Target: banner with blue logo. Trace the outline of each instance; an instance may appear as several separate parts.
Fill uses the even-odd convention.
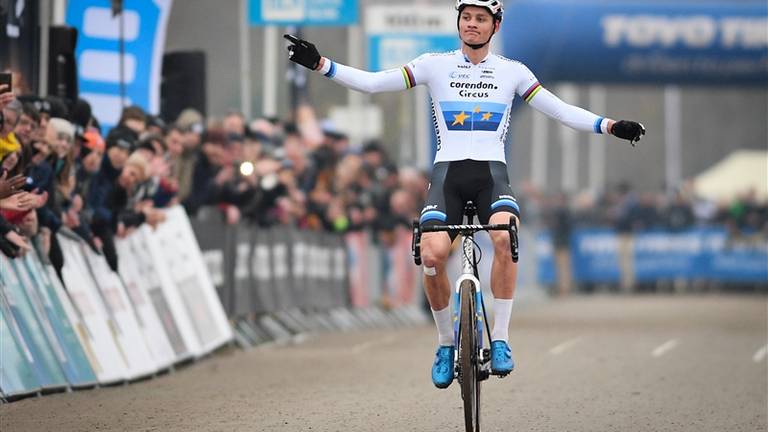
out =
[[[768,283],[768,243],[765,239],[755,238],[750,241],[730,238],[727,232],[720,228],[697,228],[675,233],[659,230],[636,233],[632,238],[632,257],[634,264],[635,278],[639,281],[652,281],[664,279],[703,279],[727,282],[747,282]],[[575,282],[618,282],[620,278],[620,238],[613,229],[577,229],[571,236],[571,253],[572,271]],[[545,284],[553,284],[556,274],[553,251],[549,234],[545,232],[538,236],[537,254],[539,282]]]
[[[389,5],[371,5],[366,8],[365,30],[368,37],[368,69],[374,71],[384,70],[401,67],[424,53],[452,51],[459,48],[459,41],[456,30],[456,12],[452,5],[436,6],[425,5],[415,9]]]
[[[522,0],[507,3],[502,26],[505,56],[524,62],[542,82],[559,81],[612,83],[667,83],[733,85],[764,85],[768,83],[768,10],[764,1],[718,2],[669,1],[653,2],[624,2],[547,0],[543,1]]]
[[[125,86],[125,105],[136,105],[151,113],[158,113],[162,59],[165,44],[166,26],[173,0],[137,0],[126,2],[122,16],[113,16],[110,0],[69,0],[66,18],[67,24],[79,30],[76,52],[80,97],[91,103],[95,116],[106,130],[116,125],[119,120],[122,110],[120,79],[120,22],[122,18],[124,48],[123,71]]]
[[[347,26],[357,24],[358,20],[358,0],[249,0],[249,19],[251,24],[259,26],[266,25],[328,26]]]

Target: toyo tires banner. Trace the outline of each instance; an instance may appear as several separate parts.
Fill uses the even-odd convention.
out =
[[[546,0],[542,1],[522,0],[507,3],[502,28],[505,56],[524,62],[542,82],[559,81],[611,83],[664,83],[730,85],[767,85],[768,81],[768,9],[764,1],[720,2],[626,2]]]

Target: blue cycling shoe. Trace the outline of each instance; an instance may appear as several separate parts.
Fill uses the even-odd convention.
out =
[[[436,355],[431,374],[432,376],[432,380],[435,386],[442,389],[447,388],[452,382],[454,378],[454,358],[455,346],[440,346],[437,350]]]
[[[504,340],[492,341],[491,348],[491,368],[494,375],[508,375],[514,368],[514,363],[509,345]]]

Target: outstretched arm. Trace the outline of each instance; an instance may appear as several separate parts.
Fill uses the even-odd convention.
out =
[[[288,47],[289,59],[312,70],[316,71],[346,87],[368,93],[403,90],[413,87],[415,83],[412,72],[406,67],[379,72],[369,72],[334,62],[327,58],[321,57],[313,44],[290,35],[283,36],[293,44]]]
[[[623,120],[617,122],[611,119],[599,116],[582,108],[568,104],[541,86],[540,82],[536,81],[521,95],[524,100],[537,110],[558,121],[572,128],[580,131],[614,135],[620,138],[629,140],[633,147],[645,132],[645,128],[639,123],[633,121]]]

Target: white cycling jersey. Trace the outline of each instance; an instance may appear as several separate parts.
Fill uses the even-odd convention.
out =
[[[432,99],[433,120],[437,137],[437,149],[435,162],[462,160],[495,161],[505,162],[505,142],[509,127],[510,114],[515,94],[519,95],[534,108],[572,128],[582,131],[598,133],[607,133],[608,120],[583,109],[567,104],[542,87],[532,72],[522,63],[491,53],[482,61],[475,65],[459,50],[450,52],[424,54],[401,68],[372,73],[336,63],[326,58],[320,72],[329,78],[349,88],[370,93],[408,89],[418,85],[427,85]]]

